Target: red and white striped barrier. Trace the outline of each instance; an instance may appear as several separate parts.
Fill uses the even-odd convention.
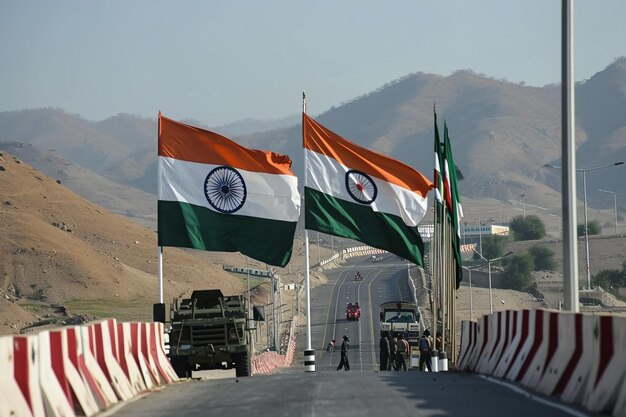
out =
[[[581,327],[577,326],[575,335],[576,343],[576,349],[564,371],[563,377],[555,389],[553,394],[560,394],[562,400],[569,403],[574,403],[581,404],[591,372],[591,364],[593,357],[593,347],[594,343],[593,336],[594,326],[598,316],[593,316],[577,314],[581,319]]]
[[[589,315],[542,310],[504,311],[481,318],[478,323],[464,321],[459,358],[459,368],[506,378],[537,390],[547,395],[559,396],[564,402],[580,404],[592,412],[611,413],[615,416],[626,417],[626,318],[620,317]]]
[[[174,382],[178,379],[165,353],[163,341],[163,323],[117,323],[113,318],[89,325],[45,330],[34,335],[0,337],[0,416],[39,417],[71,417],[76,415],[93,416],[121,400],[127,400],[160,384]]]
[[[468,360],[467,365],[468,369],[475,370],[486,345],[488,340],[489,335],[488,320],[488,316],[484,316],[478,320],[476,334],[476,342]]]
[[[463,329],[461,345],[461,351],[458,367],[459,370],[470,370],[468,365],[472,352],[476,348],[477,322],[470,321],[472,322],[463,321],[462,324],[463,325],[462,330]],[[467,337],[463,336],[467,334]]]
[[[4,401],[0,401],[0,416],[20,416],[29,417],[33,416],[30,406],[14,376],[14,361],[13,338],[8,336],[0,337],[0,394],[4,397]]]
[[[583,401],[583,406],[594,412],[611,412],[618,398],[620,389],[626,382],[626,317],[598,316],[593,335],[596,339],[594,345],[594,353],[592,357],[590,378]]]
[[[144,337],[143,335],[144,323],[130,323],[131,335],[131,348],[132,354],[138,366],[147,389],[153,389],[154,387],[159,385],[159,381],[158,372],[155,367],[151,368],[150,363],[144,355],[143,351]]]
[[[115,320],[111,319],[96,323],[90,326],[95,336],[96,352],[97,361],[119,399],[124,401],[132,398],[137,394],[126,377],[120,365],[117,353],[116,332]]]
[[[39,379],[44,405],[46,412],[46,416],[63,417],[70,417],[75,416],[73,405],[70,400],[71,396],[65,375],[63,359],[63,348],[62,344],[53,346],[56,351],[53,360],[50,336],[49,331],[43,331],[38,333],[39,353]]]
[[[147,390],[147,387],[138,365],[133,355],[132,348],[131,323],[117,323],[117,334],[119,363],[131,385],[137,393],[143,392]]]
[[[522,328],[524,312],[528,313],[528,309],[523,311],[514,311],[510,323],[511,327],[510,336],[507,346],[505,346],[500,360],[493,372],[493,375],[502,378],[507,374],[516,356],[516,353],[519,353],[518,347],[522,342],[522,337],[526,338],[526,333],[523,332]]]
[[[543,330],[535,330],[535,338],[539,337],[537,350],[533,358],[528,359],[524,369],[521,370],[521,375],[518,375],[518,380],[524,385],[528,387],[536,388],[544,375],[547,365],[554,356],[558,345],[558,325],[559,313],[555,311],[542,311],[543,322],[541,324]]]
[[[89,417],[94,415],[104,408],[99,406],[94,395],[90,389],[87,379],[82,376],[80,370],[81,363],[85,364],[82,357],[82,346],[80,342],[80,335],[75,328],[63,328],[49,331],[51,344],[51,355],[54,363],[63,362],[63,372],[55,371],[59,379],[65,379],[65,383],[70,392],[68,398],[73,405],[76,412]]]
[[[13,336],[14,377],[27,402],[34,417],[45,417],[45,412],[44,405],[41,391],[39,375],[39,360],[38,339],[36,335],[29,336]]]
[[[148,323],[150,330],[150,335],[151,339],[150,350],[159,371],[164,378],[167,384],[178,381],[178,377],[165,353],[164,347],[163,336],[164,332],[163,327],[163,323],[158,322]]]

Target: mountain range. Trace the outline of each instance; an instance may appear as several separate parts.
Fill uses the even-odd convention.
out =
[[[522,207],[557,214],[560,207],[560,170],[546,168],[547,164],[558,165],[561,155],[560,85],[534,87],[495,79],[464,69],[449,76],[415,73],[391,82],[372,92],[313,116],[319,123],[361,146],[395,157],[431,177],[433,168],[433,107],[436,107],[441,133],[444,121],[449,129],[456,163],[465,178],[460,184],[461,198],[468,203],[469,213],[498,209],[505,219],[521,213]],[[111,210],[148,223],[154,222],[157,180],[156,157],[157,120],[122,114],[97,122],[53,108],[0,112],[0,149],[13,153],[54,178],[60,179],[81,195]],[[626,58],[619,58],[602,71],[576,86],[576,126],[577,168],[584,169],[626,160]],[[288,117],[268,126],[284,126],[266,131],[249,133],[256,126],[267,127],[267,124],[248,121],[210,129],[226,135],[248,147],[271,150],[291,156],[294,171],[302,179],[301,125]],[[596,216],[612,214],[612,199],[597,188],[615,191],[619,195],[626,194],[626,166],[621,166],[586,175],[588,207],[598,210]],[[309,93],[307,106],[315,110],[315,93]],[[582,201],[581,175],[579,176],[578,197]]]

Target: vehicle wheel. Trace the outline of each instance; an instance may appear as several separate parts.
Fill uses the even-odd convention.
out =
[[[170,360],[172,367],[179,378],[191,378],[192,374],[191,368],[188,363],[187,357],[181,357],[175,356],[170,358]]]
[[[249,350],[244,353],[236,355],[235,360],[235,365],[236,377],[246,377],[251,375],[251,356]]]

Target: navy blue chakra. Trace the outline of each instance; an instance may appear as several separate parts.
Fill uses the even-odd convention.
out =
[[[247,195],[247,188],[242,176],[236,169],[226,166],[215,167],[207,176],[204,185],[204,192],[208,202],[217,211],[230,214],[239,210],[244,205]]]
[[[355,170],[350,170],[346,172],[345,181],[346,188],[350,196],[356,201],[363,204],[372,204],[375,200],[377,196],[377,189],[376,185],[370,176],[365,173]]]

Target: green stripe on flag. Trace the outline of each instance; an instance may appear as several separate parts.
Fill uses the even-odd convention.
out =
[[[182,202],[158,201],[158,245],[163,246],[183,247],[210,251],[239,252],[252,258],[271,265],[283,267],[288,263],[291,256],[296,222],[288,222],[255,217],[231,215],[216,212],[206,208]]]
[[[358,204],[335,198],[327,194],[305,187],[305,228],[337,236],[353,239],[379,249],[386,250],[421,266],[423,265],[422,256],[424,248],[422,240],[416,227],[409,227],[397,216],[373,211],[369,205]]]

